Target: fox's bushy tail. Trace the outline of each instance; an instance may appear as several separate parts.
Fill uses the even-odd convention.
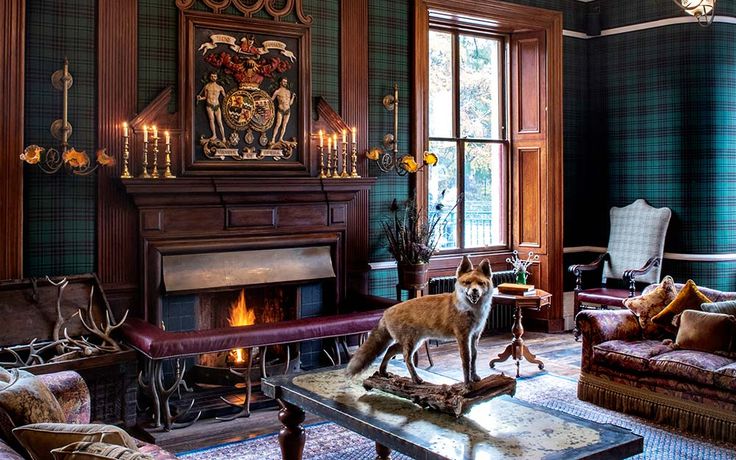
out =
[[[392,341],[392,337],[386,328],[382,319],[376,327],[371,332],[367,340],[361,345],[348,364],[346,371],[349,375],[354,376],[365,370],[377,357],[386,351]]]

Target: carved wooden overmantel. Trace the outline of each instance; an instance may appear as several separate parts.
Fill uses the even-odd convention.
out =
[[[133,199],[138,210],[142,263],[141,267],[143,294],[138,315],[154,323],[161,320],[161,298],[164,292],[161,279],[163,255],[186,254],[313,246],[330,246],[336,275],[334,298],[339,305],[351,283],[348,268],[364,262],[357,259],[348,234],[348,229],[361,223],[350,220],[351,215],[361,214],[367,217],[367,209],[355,211],[357,193],[368,191],[376,179],[322,180],[311,178],[250,178],[246,180],[236,178],[215,177],[211,178],[180,178],[173,180],[155,180],[133,179],[122,181],[126,191]]]

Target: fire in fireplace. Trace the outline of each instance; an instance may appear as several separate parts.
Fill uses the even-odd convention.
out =
[[[246,326],[255,324],[255,310],[249,309],[246,303],[245,289],[241,289],[236,301],[231,306],[228,322],[231,327]],[[230,350],[227,361],[228,366],[237,367],[242,367],[247,361],[249,356],[248,351],[241,348]]]

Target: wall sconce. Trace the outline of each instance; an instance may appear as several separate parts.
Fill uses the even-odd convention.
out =
[[[384,135],[382,145],[373,147],[366,153],[366,157],[370,160],[376,161],[378,166],[381,171],[386,172],[393,170],[399,175],[403,176],[409,173],[415,173],[427,165],[433,166],[437,163],[438,159],[434,153],[425,151],[423,155],[423,163],[420,167],[412,154],[399,155],[397,135],[398,133],[398,106],[399,102],[398,91],[398,86],[395,82],[393,86],[394,91],[393,94],[386,95],[383,99],[383,106],[388,110],[393,112],[393,133],[388,133]]]
[[[74,175],[88,175],[92,173],[100,166],[111,166],[115,164],[114,158],[108,155],[105,149],[98,149],[96,156],[96,160],[94,164],[86,153],[69,146],[68,139],[72,132],[72,126],[68,121],[68,91],[73,83],[73,78],[68,69],[68,61],[65,57],[63,68],[53,73],[51,77],[52,86],[63,92],[62,118],[54,121],[51,125],[50,130],[53,137],[61,141],[61,151],[55,148],[46,149],[35,144],[27,146],[19,158],[29,164],[36,165],[46,174],[53,174],[57,172],[65,165]]]
[[[716,2],[718,0],[673,0],[676,5],[686,13],[695,17],[699,25],[703,27],[707,27],[711,25],[713,21]]]

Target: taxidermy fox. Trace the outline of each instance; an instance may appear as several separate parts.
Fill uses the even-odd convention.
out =
[[[457,270],[457,279],[454,292],[420,297],[403,302],[387,309],[379,323],[372,331],[365,343],[360,347],[347,366],[348,375],[355,375],[366,369],[380,353],[386,352],[379,369],[379,374],[386,377],[388,361],[401,351],[405,363],[414,383],[423,383],[417,374],[412,357],[424,340],[456,338],[462,362],[464,382],[468,384],[481,380],[476,371],[477,343],[490,312],[492,292],[492,273],[489,261],[484,259],[475,270],[469,258],[464,257]]]

